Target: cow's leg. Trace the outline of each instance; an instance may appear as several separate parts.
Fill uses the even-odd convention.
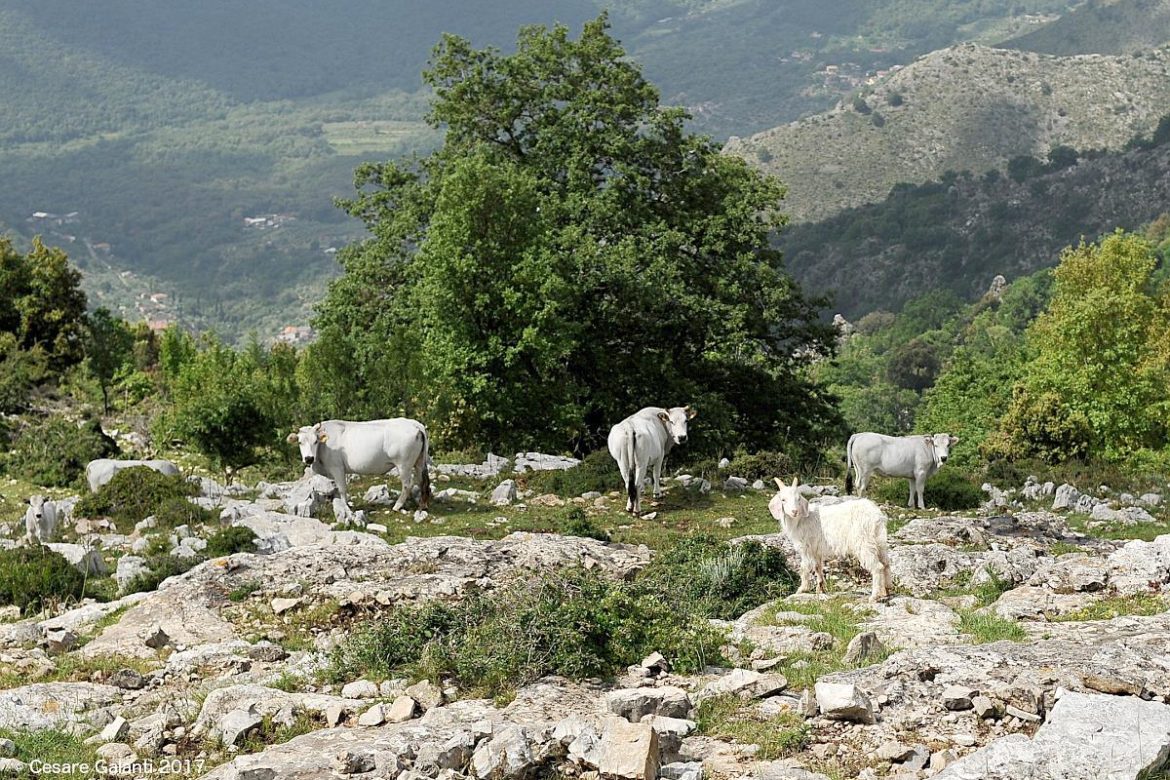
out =
[[[919,472],[915,476],[912,482],[912,499],[915,492],[919,508],[924,509],[926,508],[924,500],[924,491],[927,478],[925,473]],[[912,501],[911,506],[915,506]]]
[[[628,493],[628,489],[630,473],[630,469],[622,459],[616,459],[618,464],[623,490],[627,493],[626,512],[633,512],[633,502]]]
[[[653,482],[654,498],[659,499],[662,497],[663,493],[661,486],[661,473],[663,465],[663,460],[660,460],[653,464],[652,470]]]
[[[349,509],[348,488],[346,478],[346,473],[344,468],[339,471],[332,471],[325,473],[325,476],[334,481],[337,487],[339,495],[348,510]]]
[[[869,472],[859,467],[857,469],[858,478],[857,485],[857,495],[861,497],[865,495],[870,476]]]
[[[647,474],[647,464],[635,463],[634,468],[634,492],[635,490],[633,514],[641,514],[641,507],[640,502],[644,484]]]
[[[401,511],[406,503],[412,496],[415,479],[415,471],[413,463],[408,463],[404,465],[399,465],[399,469],[401,480],[402,490],[394,506],[394,511]]]

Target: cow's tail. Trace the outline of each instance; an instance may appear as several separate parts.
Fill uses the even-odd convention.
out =
[[[628,473],[626,489],[631,508],[637,507],[637,494],[638,488],[637,481],[636,458],[636,431],[634,427],[630,425],[627,452],[627,463]]]
[[[854,464],[852,452],[854,441],[856,434],[850,436],[847,444],[846,453],[846,469],[845,488],[847,496],[853,494],[854,481],[853,479],[854,473]]]
[[[419,458],[416,462],[415,468],[419,476],[420,492],[419,507],[424,510],[428,508],[431,497],[431,486],[429,474],[429,438],[424,428],[420,433],[422,446]]]

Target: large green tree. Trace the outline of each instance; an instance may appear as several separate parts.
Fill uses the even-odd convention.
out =
[[[7,237],[0,236],[0,333],[12,334],[16,346],[23,350],[43,349],[53,368],[58,369],[79,362],[82,358],[86,324],[86,297],[80,286],[81,274],[68,261],[66,254],[61,249],[45,246],[39,238],[34,239],[30,252],[20,253]]]
[[[608,33],[604,15],[573,40],[564,26],[524,28],[514,54],[475,49],[464,39],[446,35],[436,48],[424,77],[436,95],[429,121],[447,130],[442,148],[413,164],[366,164],[357,170],[358,195],[342,205],[367,224],[373,237],[342,252],[344,271],[319,309],[320,342],[312,348],[300,380],[323,407],[331,400],[348,404],[325,412],[368,415],[402,412],[421,416],[443,444],[589,449],[601,443],[610,424],[642,406],[690,403],[700,409],[696,448],[775,446],[785,440],[814,444],[839,421],[830,398],[804,376],[807,363],[833,351],[832,332],[817,320],[817,302],[808,300],[784,272],[768,237],[781,226],[782,185],[685,129],[685,111],[660,107],[658,94]]]

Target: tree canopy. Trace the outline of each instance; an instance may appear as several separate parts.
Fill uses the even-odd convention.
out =
[[[514,54],[474,49],[465,39],[446,35],[435,49],[424,77],[436,94],[428,121],[447,130],[442,148],[413,163],[365,164],[356,171],[357,195],[341,205],[366,223],[373,237],[342,251],[343,273],[319,308],[320,342],[312,348],[301,378],[324,413],[360,415],[416,414],[444,444],[589,450],[599,445],[610,425],[643,406],[691,403],[701,412],[694,443],[700,448],[776,446],[787,438],[814,444],[839,421],[829,397],[805,377],[804,366],[833,350],[832,330],[817,320],[819,301],[808,300],[784,271],[769,235],[783,225],[781,183],[720,152],[719,144],[686,131],[684,110],[660,107],[658,94],[611,36],[604,14],[573,39],[564,26],[524,28]]]

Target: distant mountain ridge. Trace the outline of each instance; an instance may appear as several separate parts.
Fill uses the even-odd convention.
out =
[[[1170,0],[1090,0],[1066,15],[1043,27],[1003,42],[1000,47],[1058,55],[1097,53],[1102,54],[1126,54],[1158,46],[1170,40]]]
[[[898,183],[930,181],[949,171],[1000,169],[1015,155],[1045,157],[1052,146],[1065,145],[1080,149],[1119,149],[1133,136],[1150,132],[1170,104],[1170,46],[1122,56],[1088,55],[1061,57],[964,44],[930,53],[883,80],[853,102],[844,102],[829,112],[727,143],[727,151],[781,177],[790,189],[785,208],[795,222],[827,218],[842,209],[879,201]]]

